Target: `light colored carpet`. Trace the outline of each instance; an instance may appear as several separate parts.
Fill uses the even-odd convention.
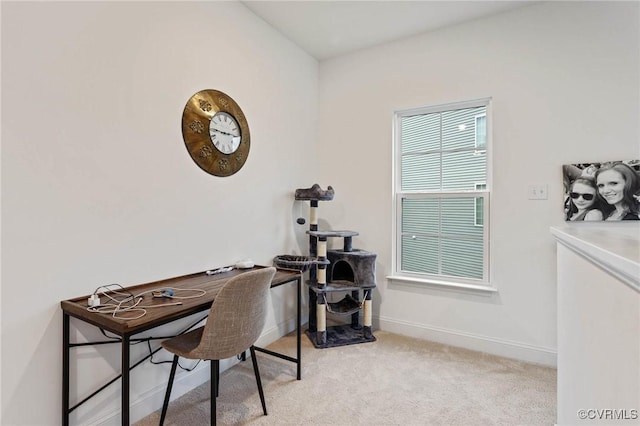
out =
[[[218,424],[225,425],[507,425],[553,425],[556,417],[556,369],[550,368],[383,332],[376,331],[376,342],[325,349],[315,349],[307,337],[303,335],[302,381],[295,380],[295,364],[259,353],[258,357],[269,416],[263,416],[250,360],[237,365],[222,373],[218,401]],[[184,426],[209,424],[209,382],[170,403],[166,424]],[[268,348],[295,356],[295,334],[289,334]],[[137,422],[135,426],[158,425],[159,411]]]

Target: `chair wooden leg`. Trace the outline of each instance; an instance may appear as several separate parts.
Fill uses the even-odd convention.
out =
[[[250,349],[253,366],[257,384],[260,398],[264,414],[267,415],[267,411],[266,406],[265,399],[262,386],[257,360],[254,346],[251,346]]]
[[[179,358],[178,355],[174,355],[170,374],[166,392],[163,405],[160,421],[160,426],[164,424],[165,419],[171,392],[174,379]]]
[[[210,422],[211,426],[216,426],[217,416],[216,403],[218,386],[219,378],[219,360],[211,360],[210,367],[211,382],[210,385],[211,386],[210,393],[210,412],[211,410],[210,418]]]

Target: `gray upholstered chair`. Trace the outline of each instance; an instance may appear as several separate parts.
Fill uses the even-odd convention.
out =
[[[216,398],[218,391],[219,360],[236,356],[250,349],[256,380],[264,414],[267,415],[266,407],[254,346],[264,327],[266,317],[268,294],[272,278],[277,270],[272,267],[241,273],[230,279],[217,294],[211,308],[206,324],[200,328],[164,341],[161,346],[174,354],[170,375],[161,415],[160,426],[164,423],[174,378],[179,357],[194,359],[211,360],[211,425],[216,425]]]

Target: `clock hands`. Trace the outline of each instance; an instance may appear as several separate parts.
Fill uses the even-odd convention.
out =
[[[239,136],[214,128],[211,129],[215,132],[217,132],[226,135],[231,136],[235,138],[235,137],[239,137]]]
[[[212,141],[218,150],[225,154],[231,154],[237,150],[241,142],[241,136],[218,129],[212,126],[210,129],[211,142]]]

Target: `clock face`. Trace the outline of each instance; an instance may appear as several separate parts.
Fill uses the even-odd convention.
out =
[[[185,106],[182,118],[182,133],[186,148],[193,161],[204,171],[213,175],[223,177],[233,175],[241,169],[247,160],[250,148],[250,133],[246,117],[240,107],[231,97],[220,91],[210,89],[198,92],[191,97]]]
[[[241,139],[241,134],[239,125],[233,116],[225,112],[222,111],[215,114],[211,119],[209,126],[209,132],[212,142],[217,149],[221,152],[228,155],[234,153],[240,145]]]

